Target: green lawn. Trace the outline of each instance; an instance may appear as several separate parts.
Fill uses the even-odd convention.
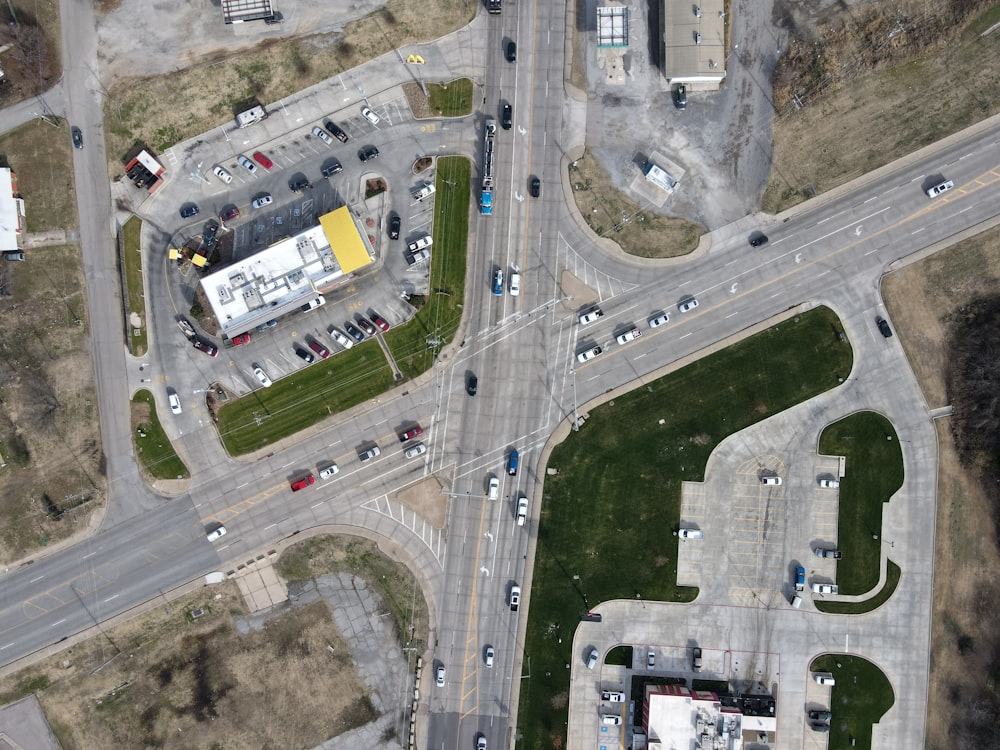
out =
[[[131,352],[136,356],[142,356],[147,351],[147,324],[144,297],[142,260],[140,240],[142,220],[134,216],[122,226],[122,239],[124,270],[128,296],[126,314],[133,313],[139,316],[140,324],[138,328],[128,325],[128,334]]]
[[[186,478],[190,476],[185,464],[180,459],[162,428],[157,415],[155,401],[152,393],[147,390],[139,390],[132,399],[132,404],[148,404],[148,417],[138,420],[133,419],[133,439],[139,460],[143,467],[149,474],[158,479],[169,479]]]
[[[866,750],[872,747],[872,728],[894,704],[894,694],[888,679],[874,664],[860,657],[837,654],[818,657],[810,667],[810,671],[831,672],[836,681],[832,689],[830,710],[832,714],[828,750]]]
[[[427,84],[428,102],[433,113],[439,116],[448,117],[459,117],[471,114],[472,110],[473,81],[465,77],[445,84]]]
[[[871,591],[878,583],[881,546],[891,542],[892,529],[887,529],[888,539],[882,539],[882,507],[903,483],[903,466],[898,437],[890,422],[875,412],[860,412],[832,424],[823,431],[819,443],[820,454],[845,457],[845,476],[841,479],[838,527],[838,545],[845,555],[837,563],[837,581],[841,594],[858,595]]]
[[[372,341],[335,355],[277,381],[268,389],[261,389],[225,405],[219,413],[218,428],[224,444],[231,455],[242,455],[262,448],[387,391],[395,385],[391,369],[378,345]],[[413,378],[429,369],[441,347],[451,340],[460,322],[464,289],[470,196],[470,164],[465,158],[452,157],[438,160],[431,281],[432,293],[427,300],[410,300],[419,309],[414,319],[384,334],[385,341],[404,377]]]
[[[898,585],[901,574],[901,568],[890,560],[887,560],[887,578],[886,583],[880,591],[872,598],[859,602],[843,602],[814,600],[814,604],[819,611],[836,614],[862,614],[873,611],[889,600]]]
[[[838,341],[839,319],[827,308],[817,308],[592,410],[585,425],[554,450],[547,466],[559,473],[546,478],[539,525],[525,652],[531,659],[531,677],[522,687],[518,726],[524,737],[520,747],[545,750],[565,744],[566,696],[572,637],[581,613],[607,599],[626,598],[680,602],[691,601],[698,591],[676,585],[677,541],[673,534],[679,522],[681,481],[702,481],[707,458],[718,443],[728,435],[834,387],[851,372],[852,348]]]

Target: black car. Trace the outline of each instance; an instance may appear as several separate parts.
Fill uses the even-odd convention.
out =
[[[374,145],[368,145],[359,150],[358,157],[361,162],[366,162],[379,156],[379,151]]]
[[[516,43],[513,41],[509,41],[506,48],[506,58],[508,62],[512,63],[516,63]]]
[[[311,364],[314,360],[314,355],[310,352],[304,349],[298,347],[294,347],[295,354],[305,361],[307,364]]]
[[[357,323],[359,327],[369,336],[374,336],[376,332],[376,328],[372,323],[362,316],[357,316]]]
[[[313,187],[305,177],[300,177],[289,181],[289,188],[294,193],[298,193],[307,188]]]
[[[503,129],[508,130],[512,128],[512,107],[510,103],[505,103],[502,109],[501,124]]]
[[[475,396],[478,391],[478,378],[474,375],[470,375],[468,379],[467,386],[467,392],[469,396]]]
[[[390,220],[388,235],[391,240],[398,240],[400,234],[401,224],[401,219],[399,215],[393,215]]]
[[[350,322],[346,322],[345,327],[347,334],[353,338],[358,342],[363,342],[365,338],[364,334],[355,326]]]
[[[76,149],[82,149],[84,144],[83,143],[82,130],[78,127],[74,126],[71,128],[71,132],[72,140],[73,144]]]
[[[536,176],[532,176],[530,180],[529,188],[529,192],[532,198],[538,198],[540,194],[540,179]]]
[[[343,166],[336,158],[330,158],[325,161],[321,171],[324,178],[328,178],[335,174],[343,171]]]
[[[686,85],[680,84],[674,91],[674,101],[675,107],[679,110],[685,110],[687,101],[686,96]]]
[[[336,124],[329,120],[324,122],[324,126],[328,132],[342,142],[346,143],[349,139],[349,138],[345,131]]]
[[[197,205],[192,203],[190,203],[183,206],[180,210],[180,214],[181,218],[189,218],[198,214],[199,213],[199,209]]]
[[[213,220],[206,223],[203,232],[203,244],[209,248],[213,245],[219,228],[219,223]]]
[[[762,233],[758,232],[750,237],[749,241],[750,247],[760,247],[768,242],[768,237]]]
[[[816,710],[812,710],[808,712],[809,720],[820,722],[829,722],[832,717],[831,711]]]
[[[880,332],[885,338],[889,338],[893,336],[892,331],[887,321],[881,317],[876,317],[876,323],[878,328]]]

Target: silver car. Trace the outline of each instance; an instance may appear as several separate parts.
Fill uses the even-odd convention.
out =
[[[331,478],[339,472],[339,468],[336,463],[331,462],[331,463],[323,468],[319,472],[319,478],[325,480]]]
[[[249,159],[243,155],[239,155],[237,158],[238,163],[251,174],[255,173],[257,169],[256,165]]]
[[[333,141],[330,135],[323,129],[319,127],[314,127],[312,130],[312,134],[320,139],[328,145],[333,145]]]
[[[697,299],[692,297],[686,300],[679,304],[678,308],[681,313],[685,313],[698,307],[699,303]]]
[[[409,459],[422,455],[427,451],[426,444],[418,443],[411,446],[404,452],[404,456]]]

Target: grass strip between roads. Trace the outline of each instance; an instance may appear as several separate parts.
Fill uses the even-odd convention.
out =
[[[140,390],[132,397],[132,419],[133,437],[137,455],[145,471],[157,479],[171,479],[186,478],[190,476],[186,466],[177,454],[162,427],[157,415],[155,400],[152,393],[147,390]]]
[[[140,240],[142,221],[133,215],[122,227],[122,240],[124,272],[126,283],[128,307],[125,311],[130,351],[135,356],[143,356],[148,349],[147,337],[146,314],[144,301],[143,270]],[[130,312],[138,316],[140,323],[138,328],[132,325]]]
[[[845,457],[845,476],[841,478],[839,493],[838,543],[845,556],[837,562],[837,583],[841,594],[860,595],[871,591],[878,585],[882,544],[891,544],[891,540],[883,538],[882,516],[883,506],[902,485],[903,477],[902,455],[895,430],[886,418],[874,412],[859,412],[836,422],[825,429],[820,437],[819,448],[821,454]]]
[[[231,455],[242,455],[265,447],[316,424],[333,414],[341,412],[384,393],[395,385],[393,373],[381,350],[374,341],[368,341],[275,381],[271,388],[259,388],[248,395],[227,404],[220,410],[218,426],[224,444]],[[434,240],[431,257],[431,293],[427,299],[410,299],[419,308],[414,318],[384,334],[384,339],[403,375],[411,379],[430,369],[440,348],[451,340],[460,322],[464,290],[470,197],[470,166],[466,158],[452,157],[438,160],[435,205]]]
[[[835,683],[831,690],[831,703],[829,708],[831,715],[828,750],[866,750],[872,748],[872,728],[891,707],[896,700],[889,680],[878,667],[861,657],[838,654],[829,654],[817,658],[809,668],[814,672],[828,672],[834,675]]]
[[[552,452],[547,469],[558,473],[545,479],[525,647],[525,672],[519,710],[520,747],[544,750],[565,745],[569,666],[583,655],[569,653],[580,614],[604,601],[623,598],[673,602],[693,601],[698,590],[676,585],[678,541],[673,534],[680,520],[682,481],[702,481],[707,460],[721,439],[838,385],[851,371],[854,353],[835,335],[841,328],[838,318],[829,308],[816,308],[592,410],[585,424]]]

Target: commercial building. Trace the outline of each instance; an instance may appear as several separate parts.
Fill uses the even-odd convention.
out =
[[[647,684],[643,698],[641,725],[635,727],[632,744],[635,750],[646,748],[691,748],[695,750],[749,750],[774,746],[776,727],[773,698],[769,696],[758,696],[750,698],[721,698],[714,692],[698,691],[679,685],[659,685]]]
[[[725,23],[724,0],[663,0],[662,58],[663,64],[663,74],[671,84],[686,84],[700,90],[716,90],[726,76],[727,54],[725,43]]]
[[[0,173],[0,252],[15,252],[21,250],[23,246],[23,238],[25,210],[24,201],[19,195],[15,173],[10,168],[1,168]]]

